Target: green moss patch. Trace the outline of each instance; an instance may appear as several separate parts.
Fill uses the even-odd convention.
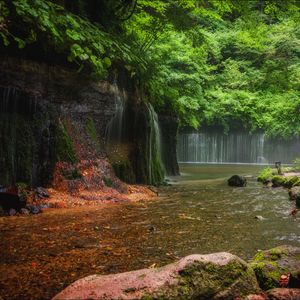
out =
[[[86,126],[86,131],[91,138],[94,142],[99,142],[98,139],[98,135],[95,124],[92,118],[88,118],[88,120]]]
[[[268,290],[274,288],[280,287],[279,282],[280,276],[283,274],[287,274],[293,272],[294,269],[299,267],[295,261],[294,254],[295,248],[287,246],[281,246],[265,251],[257,253],[250,265],[255,273],[260,286],[264,290]]]
[[[63,122],[59,122],[56,129],[55,141],[56,159],[57,161],[61,161],[65,162],[74,163],[78,160],[76,155],[73,142],[67,130],[66,126]]]

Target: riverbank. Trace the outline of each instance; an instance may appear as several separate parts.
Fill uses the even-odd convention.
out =
[[[122,202],[134,202],[154,198],[157,194],[154,187],[150,187],[141,185],[126,185],[126,193],[118,191],[112,188],[107,187],[100,190],[84,190],[71,196],[71,194],[53,189],[48,189],[50,197],[42,201],[50,207],[57,208],[67,208],[87,206],[96,206],[104,204]]]

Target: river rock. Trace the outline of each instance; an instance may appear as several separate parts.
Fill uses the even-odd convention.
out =
[[[213,254],[203,255],[190,255],[176,262],[160,268],[152,269],[143,269],[129,272],[110,275],[92,275],[79,280],[72,284],[53,298],[53,300],[90,299],[104,300],[121,299],[164,299],[173,300],[194,299],[231,300],[242,295],[253,294],[257,293],[259,289],[255,275],[252,269],[242,260],[236,256],[229,253],[222,252]]]
[[[265,218],[264,217],[260,215],[256,215],[254,218],[261,221],[265,220]]]
[[[277,289],[273,289],[268,292],[268,298],[266,299],[273,300],[299,300],[300,298],[300,289],[292,288],[291,289],[285,288],[275,288]]]
[[[24,215],[29,215],[30,213],[30,211],[29,210],[25,208],[21,208],[20,213]]]
[[[35,191],[37,197],[40,198],[49,198],[49,192],[47,191],[48,190],[42,187],[37,187]]]
[[[9,216],[15,216],[17,213],[18,212],[14,209],[13,208],[9,209],[9,213],[8,211]]]
[[[291,200],[295,200],[296,202],[297,207],[300,207],[300,187],[298,186],[294,186],[296,187],[292,187],[289,191],[289,196]]]
[[[27,205],[26,207],[30,212],[32,214],[38,214],[42,212],[40,208],[38,206],[34,205]]]
[[[255,272],[260,286],[263,290],[268,290],[274,288],[280,287],[279,280],[281,275],[285,274],[286,275],[290,273],[289,287],[300,287],[300,248],[286,245],[284,245],[265,251],[260,251],[254,258],[250,265]]]
[[[14,210],[18,211],[23,207],[25,206],[25,202],[21,200],[16,191],[16,194],[8,192],[0,192],[0,206],[7,212],[9,212],[10,209],[14,209]]]
[[[242,187],[246,186],[247,182],[246,178],[242,176],[238,175],[233,175],[232,177],[228,179],[228,184],[229,186]]]

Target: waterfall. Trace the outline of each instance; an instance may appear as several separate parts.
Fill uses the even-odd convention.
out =
[[[0,90],[0,184],[5,185],[19,181],[30,183],[32,183],[33,175],[34,140],[34,136],[33,127],[34,119],[33,117],[37,109],[36,98],[20,92],[16,89],[12,87],[1,87]]]
[[[136,182],[152,184],[156,184],[161,183],[164,177],[161,160],[161,138],[158,117],[150,103],[144,102],[138,103],[139,99],[139,95],[131,94],[128,99],[125,92],[121,93],[115,80],[114,85],[114,115],[107,125],[106,132],[106,138],[107,154],[117,176],[123,180],[131,183]]]
[[[120,144],[122,141],[124,125],[125,100],[125,96],[120,94],[117,83],[116,79],[113,84],[114,98],[114,102],[115,110],[114,115],[108,124],[106,130],[106,140],[109,145],[114,144]]]
[[[202,131],[204,132],[183,133],[179,134],[178,143],[178,161],[181,162],[218,163],[249,163],[262,164],[273,163],[276,161],[280,161],[283,163],[291,163],[296,157],[300,157],[300,138],[295,138],[291,140],[275,139],[267,139],[263,133],[256,133],[252,134],[245,132],[232,132],[226,135],[222,133],[214,131]]]
[[[146,107],[147,107],[150,119],[150,124],[149,143],[148,147],[149,151],[149,159],[148,157],[149,162],[148,166],[149,174],[149,178],[152,179],[155,177],[154,172],[156,172],[157,167],[161,168],[162,167],[163,168],[162,158],[161,141],[161,133],[157,115],[153,107],[150,103],[146,103]]]

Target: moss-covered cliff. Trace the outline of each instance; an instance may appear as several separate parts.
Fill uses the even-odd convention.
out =
[[[160,184],[164,178],[164,172],[161,160],[161,154],[158,118],[151,105],[147,103],[135,83],[131,81],[126,72],[120,72],[112,84],[107,81],[94,81],[84,75],[80,75],[60,66],[50,66],[46,64],[15,58],[3,57],[1,62],[0,91],[0,104],[1,123],[0,138],[1,142],[0,153],[1,160],[0,185],[9,185],[18,182],[23,182],[33,185],[46,185],[51,183],[56,162],[62,161],[74,164],[83,159],[94,159],[108,155],[116,174],[124,181],[134,183]],[[123,105],[121,116],[116,101],[122,97]],[[109,132],[117,124],[118,129],[113,129],[113,134]]]

